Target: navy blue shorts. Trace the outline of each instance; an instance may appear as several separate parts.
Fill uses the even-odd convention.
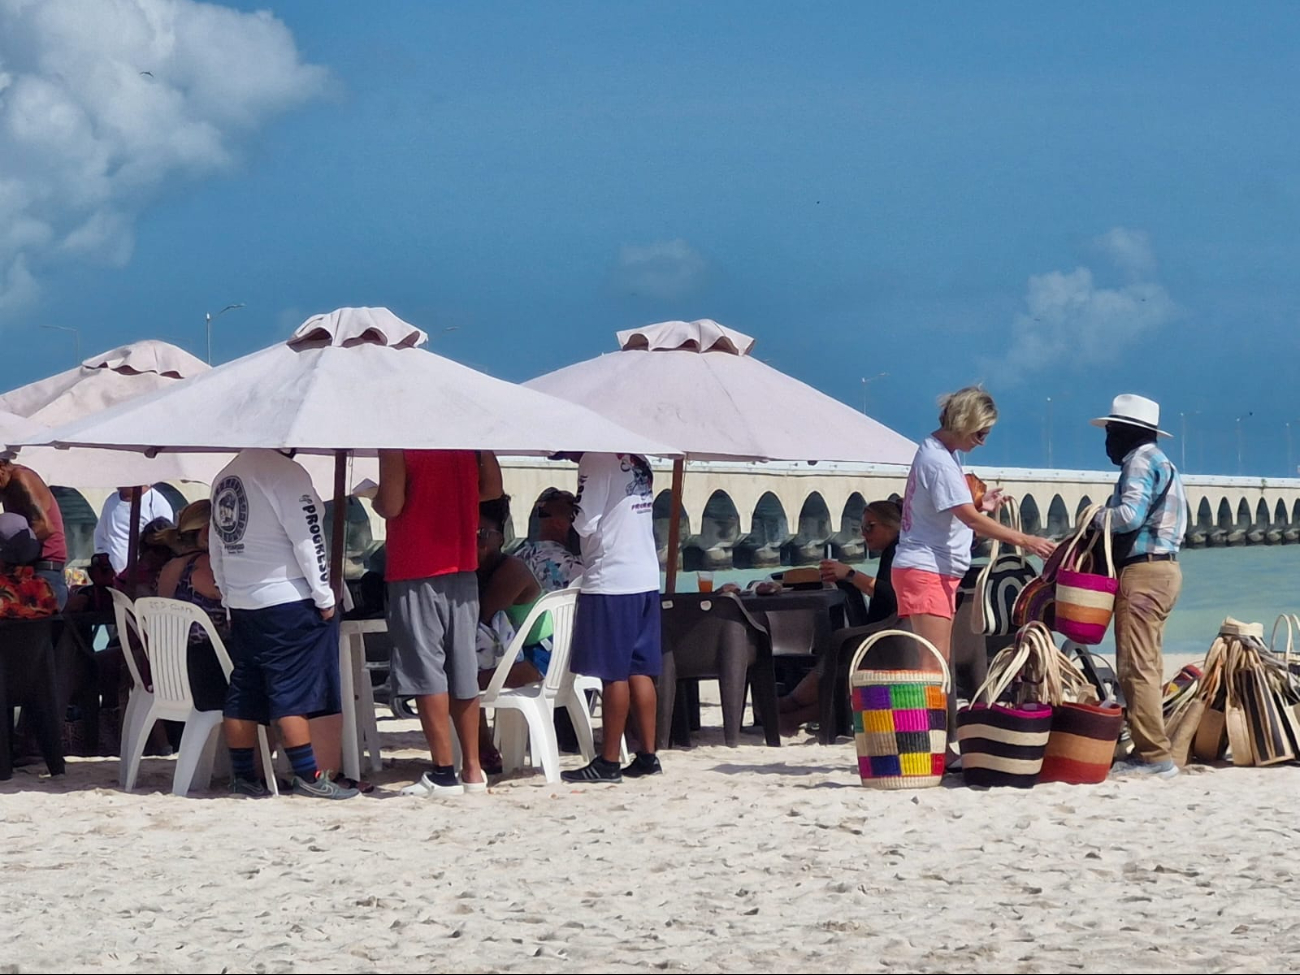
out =
[[[614,594],[581,593],[577,601],[570,668],[576,674],[592,676],[608,682],[626,681],[631,676],[658,677],[661,669],[660,593],[655,590],[646,593]]]
[[[339,615],[325,622],[311,599],[257,610],[231,609],[231,636],[228,647],[233,667],[223,713],[227,717],[267,724],[278,718],[296,716],[317,717],[341,712],[339,658]]]

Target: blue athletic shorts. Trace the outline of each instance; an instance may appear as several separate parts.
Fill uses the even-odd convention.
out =
[[[644,593],[622,594],[581,593],[577,602],[570,669],[575,673],[595,677],[609,682],[626,681],[631,676],[658,677],[661,666],[660,593],[656,590]]]
[[[326,622],[311,599],[257,610],[231,610],[231,637],[228,647],[233,666],[223,714],[227,717],[268,724],[275,719],[293,716],[315,717],[340,713],[339,615]]]

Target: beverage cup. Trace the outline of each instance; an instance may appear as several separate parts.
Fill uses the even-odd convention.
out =
[[[699,593],[711,593],[713,590],[714,576],[712,571],[700,570],[697,574],[697,588]]]

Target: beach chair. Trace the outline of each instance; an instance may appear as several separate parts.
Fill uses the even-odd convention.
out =
[[[151,670],[154,688],[127,757],[126,790],[134,788],[148,732],[159,719],[183,722],[184,727],[173,780],[173,794],[185,797],[196,782],[209,787],[223,717],[221,711],[198,711],[195,707],[190,688],[187,658],[191,628],[197,624],[204,632],[228,681],[232,668],[230,658],[208,615],[193,604],[172,599],[148,597],[135,601],[135,613]],[[258,726],[258,739],[268,787],[275,795],[278,791],[265,727]]]
[[[554,710],[563,685],[573,683],[569,668],[575,610],[579,594],[575,589],[566,589],[541,596],[517,630],[516,635],[505,652],[480,700],[481,706],[495,711],[495,742],[502,755],[504,771],[509,772],[522,766],[526,749],[530,753],[533,767],[541,767],[549,783],[560,782],[559,751],[554,726]],[[553,627],[551,659],[544,680],[516,688],[505,688],[505,681],[523,646],[526,637],[545,613],[550,613]]]
[[[153,693],[145,683],[137,665],[132,641],[143,649],[144,641],[133,602],[125,593],[115,589],[109,589],[113,604],[118,639],[131,679],[128,700],[122,722],[118,781],[125,788],[130,789],[133,784],[129,785],[127,772],[131,755],[135,753],[137,742],[145,717],[153,703]]]

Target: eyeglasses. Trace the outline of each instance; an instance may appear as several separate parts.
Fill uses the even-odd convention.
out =
[[[988,436],[991,431],[991,427],[977,431],[972,435],[974,442],[981,445],[984,444]]]
[[[477,531],[477,539],[480,541],[486,541],[495,535],[502,535],[502,531],[486,528],[479,528]]]

